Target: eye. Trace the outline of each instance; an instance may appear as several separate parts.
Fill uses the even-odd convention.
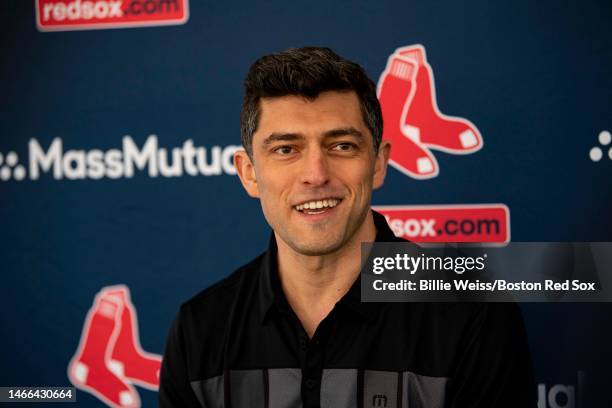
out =
[[[349,152],[354,151],[357,147],[355,144],[347,142],[343,142],[337,144],[332,147],[333,150],[338,151],[345,152]]]
[[[273,153],[274,152],[280,155],[287,155],[295,152],[295,150],[292,146],[284,145],[285,146],[280,146],[273,149]]]

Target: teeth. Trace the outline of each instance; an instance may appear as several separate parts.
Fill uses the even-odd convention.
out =
[[[325,200],[320,200],[308,202],[295,206],[294,208],[299,211],[311,209],[319,209],[327,207],[332,208],[336,206],[341,200],[335,199],[323,199]]]

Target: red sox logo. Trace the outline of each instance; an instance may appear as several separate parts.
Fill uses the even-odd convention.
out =
[[[392,144],[390,164],[408,176],[417,179],[431,179],[439,174],[439,166],[432,150],[437,150],[452,154],[471,154],[483,148],[483,139],[477,127],[467,119],[445,115],[438,109],[433,71],[427,60],[424,46],[416,44],[398,48],[389,58],[385,69],[380,77],[377,89],[384,120],[383,138]],[[385,215],[395,234],[416,242],[480,242],[495,245],[504,245],[510,241],[510,212],[505,204],[486,204],[404,205],[374,207]]]
[[[68,377],[75,386],[94,395],[111,407],[126,407],[135,408],[140,407],[140,398],[133,384],[156,391],[159,386],[159,376],[161,361],[161,356],[143,351],[139,340],[136,311],[130,299],[129,289],[123,285],[104,287],[96,296],[86,318],[78,348],[68,367]]]
[[[378,95],[382,108],[384,123],[383,138],[392,143],[390,164],[410,177],[418,179],[429,179],[437,176],[439,171],[438,163],[430,149],[440,150],[452,154],[470,154],[482,148],[483,141],[479,131],[474,124],[464,118],[447,116],[441,113],[437,105],[433,71],[427,60],[424,46],[417,44],[399,48],[389,57],[387,65],[378,82]]]
[[[186,23],[189,17],[188,0],[36,0],[35,8],[36,18],[36,24],[39,31],[57,31],[118,28],[174,25]]]

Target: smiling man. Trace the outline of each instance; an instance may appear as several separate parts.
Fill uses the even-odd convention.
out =
[[[313,336],[316,327],[355,280],[360,263],[360,243],[374,240],[376,232],[370,208],[372,189],[382,185],[390,146],[385,142],[378,146],[362,117],[359,98],[355,91],[324,91],[310,99],[301,95],[289,95],[261,100],[258,127],[251,140],[244,143],[248,153],[237,153],[235,160],[238,173],[245,188],[250,195],[260,199],[265,218],[273,229],[278,250],[278,268],[281,273],[281,283],[290,306],[294,310],[309,336]]]
[[[245,150],[235,154],[235,166],[247,194],[260,200],[265,218],[273,230],[267,252],[183,304],[168,337],[161,373],[160,407],[331,407],[535,407],[535,393],[523,325],[517,308],[509,305],[410,303],[360,303],[361,242],[397,241],[382,216],[370,210],[372,191],[383,185],[391,145],[382,139],[382,116],[374,85],[362,68],[325,48],[306,47],[262,57],[251,66],[245,82],[245,95],[241,115],[241,137]]]

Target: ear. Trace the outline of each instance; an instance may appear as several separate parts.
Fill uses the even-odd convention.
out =
[[[391,147],[390,141],[382,140],[380,145],[378,151],[377,155],[375,159],[375,164],[373,182],[373,189],[377,189],[381,187],[384,183],[384,179],[385,179]]]
[[[249,195],[254,198],[259,198],[259,193],[254,166],[251,159],[245,150],[237,150],[234,155],[234,165],[237,171],[237,173],[244,188]]]

